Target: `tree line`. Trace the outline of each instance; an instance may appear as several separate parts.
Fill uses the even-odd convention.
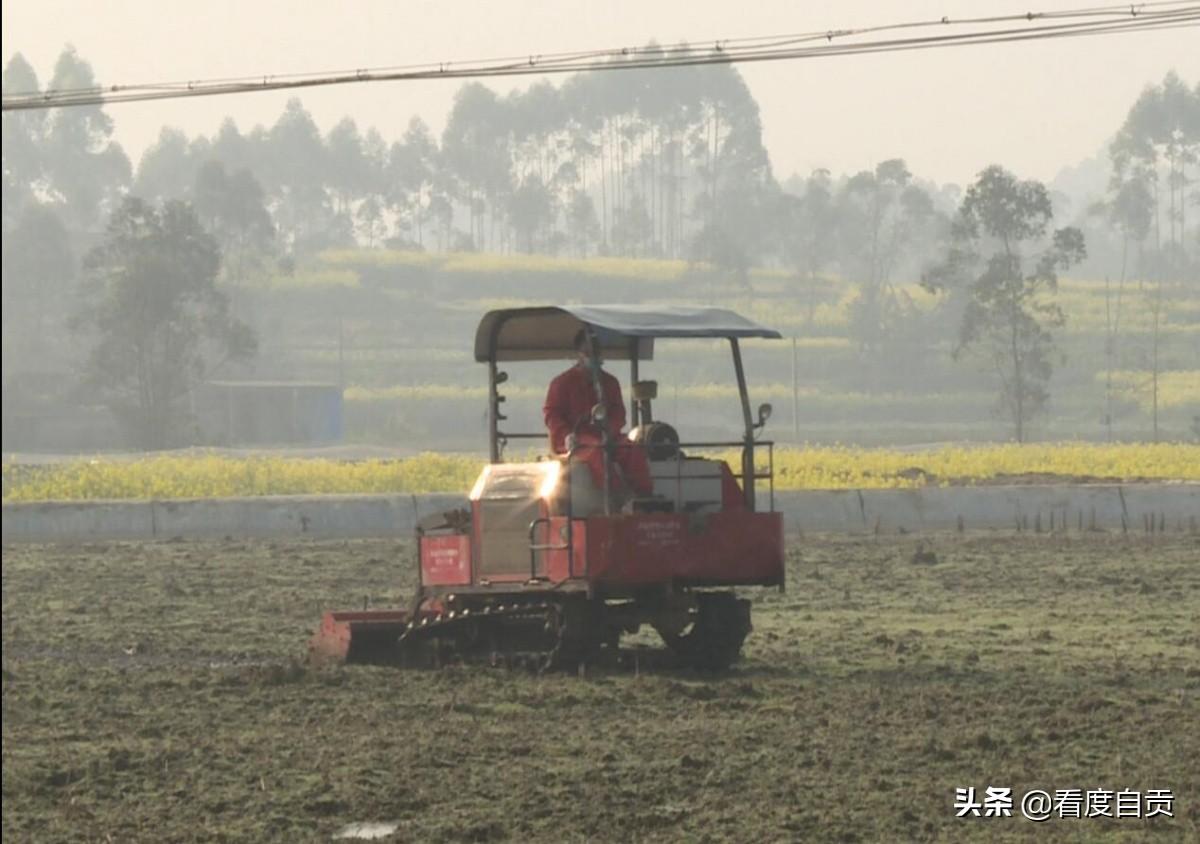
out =
[[[823,170],[778,182],[763,144],[757,103],[733,66],[711,65],[574,75],[558,86],[545,82],[502,96],[476,81],[460,87],[440,139],[415,115],[402,137],[391,141],[345,117],[324,135],[299,100],[291,99],[275,123],[243,132],[228,118],[210,138],[166,127],[134,168],[113,137],[114,121],[100,106],[3,114],[4,303],[6,345],[16,321],[44,340],[49,319],[79,309],[73,281],[78,272],[108,299],[92,301],[86,323],[102,335],[92,357],[93,376],[156,361],[155,342],[176,350],[190,376],[140,375],[131,389],[145,417],[153,390],[176,396],[183,387],[147,387],[155,379],[184,385],[205,373],[200,346],[218,341],[228,355],[245,356],[255,344],[229,312],[217,282],[239,286],[264,273],[287,272],[306,256],[331,246],[679,258],[702,264],[751,292],[750,268],[766,265],[790,270],[795,294],[815,310],[833,273],[855,281],[850,331],[869,360],[887,359],[890,341],[929,328],[897,282],[921,277],[959,327],[956,351],[988,346],[1001,383],[1001,398],[1022,440],[1029,416],[1043,408],[1054,357],[1052,331],[1065,318],[1040,295],[1055,285],[1057,271],[1082,261],[1087,251],[1079,228],[1053,228],[1053,200],[1046,188],[992,165],[965,192],[919,179],[899,157],[844,177]],[[1160,285],[1200,281],[1197,168],[1200,157],[1200,91],[1171,74],[1142,93],[1110,145],[1111,179],[1106,195],[1077,222],[1120,245],[1117,303],[1128,277],[1153,278]],[[161,318],[194,317],[174,338],[159,337],[134,355],[105,350],[102,337],[132,330],[113,315],[143,306],[157,284],[177,291],[162,300]],[[185,253],[188,279],[154,260],[124,261],[142,237],[163,238]],[[49,88],[95,86],[92,67],[68,47],[57,60]],[[38,89],[37,73],[19,54],[3,70],[5,92]],[[132,282],[132,267],[157,267],[166,274]]]
[[[4,114],[4,229],[9,232],[39,208],[52,210],[70,233],[96,233],[125,194],[151,201],[188,199],[231,257],[229,275],[237,282],[269,258],[295,261],[328,247],[379,246],[406,249],[679,258],[716,264],[743,282],[751,265],[794,268],[800,287],[831,271],[863,283],[867,325],[872,324],[893,277],[913,278],[948,234],[963,188],[936,185],[913,175],[899,157],[844,177],[822,171],[778,181],[763,145],[758,105],[734,66],[710,65],[571,75],[558,85],[544,81],[503,96],[475,81],[459,88],[440,139],[415,115],[401,138],[389,139],[347,117],[323,134],[299,99],[290,100],[274,124],[243,131],[228,118],[212,136],[191,136],[167,126],[134,168],[113,137],[113,120],[100,106]],[[1122,264],[1182,278],[1200,265],[1200,226],[1195,225],[1200,154],[1200,83],[1191,89],[1172,73],[1137,99],[1111,146],[1111,189],[1078,221],[1092,236],[1119,243]],[[97,83],[89,63],[67,47],[56,64],[48,88],[90,87]],[[17,53],[4,69],[4,91],[37,90],[36,71]]]

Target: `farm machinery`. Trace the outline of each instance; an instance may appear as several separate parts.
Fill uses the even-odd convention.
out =
[[[492,311],[483,316],[475,335],[474,356],[487,367],[489,460],[469,494],[468,507],[423,518],[416,524],[419,585],[408,608],[326,612],[309,646],[313,660],[421,665],[476,657],[507,664],[532,662],[540,668],[579,667],[618,653],[620,637],[652,627],[680,662],[700,668],[724,669],[736,660],[751,626],[750,602],[735,593],[734,586],[784,586],[782,514],[774,512],[773,443],[758,438],[772,409],[765,403],[752,415],[739,340],[781,336],[728,310],[704,307],[595,306],[518,307]],[[509,377],[500,365],[571,358],[581,335],[587,338],[580,365],[598,377],[601,360],[628,361],[631,390],[629,436],[612,436],[602,398],[592,408],[587,428],[600,432],[599,440],[570,437],[567,452],[528,462],[505,462],[504,451],[511,442],[546,440],[546,432],[508,430],[501,389]],[[679,339],[727,341],[740,405],[740,437],[731,441],[682,442],[675,427],[654,417],[655,381],[642,380],[641,365],[653,360],[656,342]],[[620,449],[643,449],[652,489],[635,492],[621,477]],[[740,453],[736,468],[712,456],[718,449]]]

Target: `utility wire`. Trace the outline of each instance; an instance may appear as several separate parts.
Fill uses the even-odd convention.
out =
[[[318,73],[273,75],[180,82],[167,82],[11,93],[3,95],[3,110],[41,109],[291,89],[366,82],[480,78],[591,71],[645,69],[830,57],[1098,35],[1120,34],[1200,26],[1200,3],[1148,2],[1134,5],[1108,6],[951,20],[947,18],[827,31],[726,39],[667,47],[655,46],[555,53],[538,55],[409,65]],[[904,30],[976,26],[969,31],[932,35],[878,37],[857,41],[851,39]]]
[[[1180,2],[1160,2],[1128,7],[1110,7],[968,19],[952,22],[947,19],[797,35],[735,39],[713,42],[709,54],[692,47],[660,48],[654,46],[512,58],[337,72],[331,75],[301,74],[193,82],[163,83],[9,94],[13,107],[36,101],[38,107],[94,104],[182,96],[208,95],[369,81],[480,76],[519,75],[599,69],[627,69],[653,66],[705,64],[755,60],[769,60],[950,45],[960,42],[1006,40],[1017,31],[987,31],[902,42],[868,42],[831,49],[775,52],[762,49],[761,43],[772,37],[775,44],[832,39],[886,30],[939,25],[1093,16],[1118,17],[1104,26],[1076,25],[1077,34],[1093,34],[1100,29],[1116,32],[1131,29],[1165,28],[1170,23],[1193,23],[1200,6],[1179,8]],[[1054,27],[1020,30],[1032,38]],[[1139,22],[1133,27],[1112,24],[1124,24],[1131,20]],[[605,59],[607,63],[597,66],[595,59]],[[617,60],[618,67],[607,66]]]
[[[463,60],[450,63],[430,63],[390,66],[371,69],[345,69],[306,73],[272,74],[263,76],[218,78],[204,81],[191,80],[124,86],[93,86],[86,88],[60,89],[49,92],[21,92],[18,96],[40,96],[46,93],[63,94],[101,93],[114,90],[167,89],[190,89],[195,86],[235,83],[258,84],[260,80],[283,81],[305,78],[336,76],[341,77],[366,73],[374,75],[403,71],[426,70],[433,68],[462,68],[479,65],[536,63],[540,67],[546,68],[555,64],[618,56],[629,59],[639,56],[659,57],[672,53],[693,53],[710,45],[715,49],[735,49],[740,45],[751,45],[755,43],[780,46],[808,41],[823,41],[884,31],[950,25],[959,26],[1005,22],[1028,21],[1056,18],[1098,16],[1128,18],[1136,17],[1155,7],[1178,7],[1182,0],[1162,0],[1132,5],[1112,5],[1080,9],[955,19],[945,18],[850,29],[825,30],[785,35],[760,36],[696,42],[701,47],[693,47],[686,44],[668,47],[649,45],[638,47]]]

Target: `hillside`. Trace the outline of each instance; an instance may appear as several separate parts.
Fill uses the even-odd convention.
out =
[[[753,401],[771,401],[777,409],[769,431],[776,440],[892,444],[1008,438],[1010,425],[998,411],[996,381],[984,362],[950,356],[957,327],[952,312],[914,282],[896,286],[909,309],[874,351],[864,352],[849,323],[855,286],[846,279],[798,280],[778,271],[755,271],[745,286],[732,283],[711,267],[671,261],[596,258],[583,260],[473,254],[438,255],[380,250],[328,251],[290,276],[277,276],[240,296],[264,339],[254,376],[327,380],[346,386],[347,440],[376,443],[418,440],[423,448],[479,448],[484,416],[484,372],[470,358],[477,319],[489,308],[550,303],[702,303],[728,307],[780,330],[788,339],[745,344]],[[1093,279],[1065,279],[1054,298],[1067,318],[1055,335],[1063,358],[1056,362],[1049,412],[1035,424],[1035,439],[1102,439],[1106,438],[1106,313],[1117,313],[1117,284]],[[697,437],[728,432],[738,418],[727,351],[718,342],[663,342],[643,375],[659,380],[659,414],[682,423]],[[1161,439],[1191,439],[1200,409],[1200,297],[1194,289],[1165,290],[1158,340],[1158,424]],[[1153,288],[1132,280],[1120,291],[1120,325],[1112,376],[1113,437],[1119,440],[1152,437]],[[537,425],[544,385],[558,367],[532,364],[511,369],[507,410],[520,427]],[[628,373],[614,363],[613,370],[625,381]]]

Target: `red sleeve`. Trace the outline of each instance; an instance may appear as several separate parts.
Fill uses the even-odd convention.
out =
[[[573,430],[568,418],[569,408],[568,386],[565,379],[561,375],[551,380],[543,409],[545,424],[549,432],[552,450],[556,453],[562,453],[566,451],[566,438]]]
[[[626,423],[626,412],[618,379],[609,373],[605,373],[604,385],[606,405],[611,436],[619,435]]]

